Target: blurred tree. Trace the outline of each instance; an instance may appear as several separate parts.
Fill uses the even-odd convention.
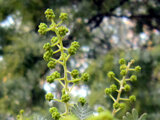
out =
[[[75,40],[79,41],[82,46],[90,50],[82,51],[86,57],[96,59],[91,65],[88,70],[91,74],[91,80],[88,84],[92,91],[91,98],[99,91],[102,96],[103,92],[101,91],[107,84],[106,75],[107,71],[112,70],[112,65],[117,63],[119,56],[118,54],[126,54],[126,58],[136,57],[139,62],[145,70],[140,77],[140,82],[136,83],[138,89],[142,91],[147,90],[143,87],[147,84],[148,88],[151,84],[153,87],[152,91],[155,91],[154,87],[159,81],[159,61],[160,61],[158,52],[159,48],[158,43],[160,26],[159,24],[160,13],[158,12],[160,9],[160,2],[157,0],[89,0],[91,1],[83,0],[53,0],[4,0],[0,0],[0,42],[1,44],[0,53],[3,59],[0,63],[0,79],[0,114],[6,114],[18,112],[20,107],[25,107],[27,106],[31,108],[35,105],[43,102],[44,91],[40,83],[47,72],[46,66],[42,59],[43,50],[42,49],[43,40],[36,34],[40,21],[45,21],[43,13],[46,8],[53,8],[56,14],[61,11],[70,13],[70,23],[68,23],[70,30],[70,34],[64,42],[65,46],[68,46],[68,42]],[[141,98],[139,105],[140,112],[146,109],[153,108],[153,106],[146,106],[147,102],[143,102],[143,98]],[[145,42],[138,37],[143,33],[149,38]],[[101,99],[96,104],[101,104],[105,106],[107,104]],[[130,25],[123,22],[126,19],[132,23],[134,24]],[[132,33],[133,37],[127,38],[128,31]],[[128,52],[131,48],[138,48],[137,51]],[[149,88],[146,93],[142,94],[146,97],[151,90]],[[95,104],[96,99],[92,99],[91,104]],[[154,30],[158,30],[157,35],[153,34]],[[99,55],[106,55],[104,54],[109,54],[103,58]],[[9,26],[6,26],[5,22],[9,22]],[[47,37],[51,37],[49,33]],[[152,104],[152,96],[150,100]],[[116,71],[118,67],[114,69]],[[141,97],[141,93],[140,95],[137,97]],[[156,111],[159,111],[158,107]]]

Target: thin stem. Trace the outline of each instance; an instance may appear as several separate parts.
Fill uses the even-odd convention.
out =
[[[51,58],[51,60],[53,60],[54,62],[54,60],[60,64],[63,65],[63,62],[59,61],[61,60],[58,60]]]
[[[63,82],[59,80],[59,83],[64,87],[66,86],[62,83]]]
[[[69,80],[70,84],[72,81],[72,83],[80,81],[82,79],[75,79],[73,80]]]
[[[130,81],[130,79],[125,79],[125,81]]]
[[[55,54],[61,51],[60,50],[59,48],[58,50],[53,52],[53,54]]]
[[[125,75],[122,79],[122,81],[120,83],[120,88],[118,93],[117,98],[115,102],[119,103],[119,100],[122,92],[123,84],[123,80],[125,79]],[[114,107],[112,114],[114,116],[116,112],[116,109]]]
[[[54,46],[59,44],[59,41],[50,46],[53,47],[54,47]]]
[[[66,109],[66,114],[70,113],[69,112],[69,104],[67,103],[65,103]]]
[[[110,94],[109,96],[111,97],[114,102],[116,102],[115,98]]]
[[[64,47],[64,50],[68,51],[68,49]]]
[[[58,26],[62,24],[62,21],[61,21],[56,25]]]
[[[130,68],[129,71],[135,71],[135,69],[134,68]]]
[[[72,73],[70,71],[66,71],[70,74]]]
[[[121,108],[118,108],[115,112],[117,113]]]
[[[59,102],[63,102],[61,100],[57,99],[53,99],[53,100]]]
[[[61,49],[60,45],[57,44],[57,46],[60,50]]]
[[[118,100],[128,101],[130,99],[125,98],[121,98]]]
[[[67,61],[70,57],[70,56],[69,54],[66,59]]]
[[[54,79],[60,81],[65,79],[63,78],[56,78],[58,79]]]
[[[75,84],[74,82],[70,90],[68,91],[71,92],[75,85]]]
[[[120,82],[120,80],[115,77],[113,77],[119,84]]]

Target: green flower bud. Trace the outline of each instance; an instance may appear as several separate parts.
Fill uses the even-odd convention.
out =
[[[120,108],[123,109],[127,106],[126,105],[125,103],[120,103]]]
[[[124,87],[124,89],[126,92],[130,91],[131,88],[130,85],[126,84]]]
[[[137,76],[136,75],[132,75],[130,78],[130,79],[132,82],[137,81]]]
[[[52,114],[52,118],[56,120],[59,120],[60,118],[60,113],[58,112],[53,112]]]
[[[129,100],[131,103],[136,101],[136,97],[133,95],[129,97]]]
[[[124,64],[123,63],[120,67],[120,70],[122,70],[126,69],[127,66]]]
[[[137,72],[141,71],[141,67],[140,66],[136,66],[135,68],[135,72],[136,70]]]
[[[110,88],[112,91],[113,92],[117,90],[117,86],[114,84],[113,83],[110,87]]]
[[[20,111],[21,116],[24,112],[24,110],[22,108]]]
[[[51,20],[51,19],[55,18],[55,15],[52,9],[47,9],[45,12],[45,13],[47,20]]]
[[[52,56],[53,52],[53,50],[49,49],[51,50],[46,51],[43,56],[44,60],[48,62]]]
[[[51,114],[55,112],[59,112],[58,111],[56,107],[53,107],[49,109],[49,111]]]
[[[17,115],[17,120],[21,119],[20,118],[20,115]]]
[[[51,42],[52,45],[58,41],[58,38],[56,37],[52,37]]]
[[[79,42],[77,42],[75,41],[71,43],[71,46],[77,49],[80,47]]]
[[[89,80],[89,74],[87,73],[83,73],[81,77],[81,80],[86,82],[87,81]]]
[[[62,21],[64,21],[68,19],[68,14],[66,13],[61,13],[59,17]]]
[[[119,61],[119,64],[123,65],[121,64],[126,64],[126,60],[123,58],[122,57]]]
[[[64,26],[60,26],[58,29],[58,31],[61,36],[65,36],[67,32],[68,33],[69,32],[68,28],[67,28]]]
[[[105,110],[101,107],[98,107],[97,112],[100,113],[104,111]]]
[[[110,79],[111,78],[115,77],[115,73],[111,71],[110,72],[109,71],[107,75]]]
[[[121,70],[120,74],[123,76],[125,76],[127,74],[126,70]]]
[[[82,97],[80,98],[79,98],[78,102],[81,103],[82,106],[84,106],[86,102],[86,99]]]
[[[52,93],[47,93],[45,96],[46,100],[50,101],[53,100],[54,96]]]
[[[127,84],[126,81],[123,81],[123,85],[126,85]]]
[[[121,105],[117,102],[116,101],[113,105],[113,108],[118,109],[120,106]]]
[[[46,51],[50,49],[51,48],[50,43],[45,43],[43,47],[44,50]]]
[[[38,32],[42,35],[44,35],[47,31],[47,25],[44,23],[39,23],[41,24],[37,27],[39,27]]]
[[[106,88],[105,90],[105,94],[108,95],[112,93],[112,89],[110,88]]]
[[[70,96],[68,94],[64,94],[63,96],[62,94],[61,100],[62,98],[62,102],[66,103],[70,100]]]
[[[62,95],[66,93],[65,90],[65,88],[63,88],[62,91]]]
[[[77,78],[79,75],[79,71],[76,69],[75,69],[71,72],[71,76],[74,78]]]
[[[71,56],[72,55],[76,54],[77,50],[76,48],[71,46],[72,47],[68,48],[68,52]]]
[[[48,83],[53,83],[55,79],[54,76],[47,76],[46,80],[47,80]]]
[[[55,68],[56,64],[56,61],[54,60],[50,61],[48,61],[50,62],[46,65],[51,69]]]
[[[56,71],[50,75],[52,76],[56,79],[61,77],[59,72],[57,71]]]

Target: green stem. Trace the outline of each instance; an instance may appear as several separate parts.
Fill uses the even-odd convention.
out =
[[[82,79],[75,79],[73,80],[69,80],[69,82],[73,82],[72,83],[80,81]]]
[[[115,77],[113,77],[119,84],[120,82],[120,80]]]
[[[63,87],[64,89],[65,85],[61,82],[63,81],[59,81],[59,82]]]
[[[115,98],[110,94],[109,96],[111,97],[114,102],[116,102]]]
[[[128,101],[130,99],[125,98],[121,98],[118,100]]]
[[[63,102],[61,100],[57,99],[53,99],[53,100],[59,102]]]
[[[130,81],[130,79],[125,79],[125,81]]]
[[[67,73],[68,69],[67,71],[67,65],[66,64],[67,60],[66,59],[63,55],[64,55],[64,49],[62,39],[63,38],[59,35],[58,31],[55,31],[59,41],[60,46],[60,50],[61,54],[63,57],[62,62],[64,64],[62,64],[64,71],[64,79],[65,85],[63,86],[67,94],[69,94],[68,83],[69,83]],[[65,103],[65,111],[67,115],[69,111],[69,107],[68,103]]]
[[[51,60],[53,60],[54,62],[54,60],[60,64],[63,65],[63,62],[59,61],[61,60],[58,60],[51,58]]]
[[[55,54],[61,51],[60,50],[59,48],[58,50],[53,52],[53,54]]]
[[[58,79],[54,79],[59,81],[61,80],[64,80],[64,78],[56,78]]]
[[[133,68],[131,69],[130,67],[129,71],[135,71],[135,69]]]
[[[56,25],[58,26],[62,24],[62,21],[61,21]]]
[[[75,84],[74,82],[70,90],[68,91],[71,92],[73,88],[75,85]]]

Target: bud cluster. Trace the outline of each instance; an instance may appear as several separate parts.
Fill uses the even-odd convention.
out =
[[[86,103],[86,99],[82,97],[81,98],[80,97],[78,101],[83,107]]]
[[[45,96],[46,100],[50,101],[53,100],[54,96],[52,93],[47,93]]]
[[[72,83],[71,85],[75,86],[74,85],[74,84],[80,81],[88,81],[89,77],[89,75],[88,73],[84,73],[80,75],[79,71],[76,69],[70,72],[67,68],[67,62],[71,55],[77,54],[76,53],[80,46],[78,42],[74,41],[71,44],[69,48],[65,48],[63,45],[63,40],[64,36],[66,36],[69,31],[69,30],[66,26],[60,25],[69,18],[67,13],[61,13],[59,17],[60,21],[59,23],[55,23],[55,17],[56,17],[52,9],[47,9],[45,12],[45,17],[48,18],[46,19],[52,23],[48,26],[44,23],[40,23],[38,32],[42,35],[46,34],[49,31],[53,32],[57,35],[51,38],[50,42],[45,43],[43,46],[43,48],[45,52],[43,56],[44,59],[47,63],[48,68],[52,69],[56,67],[57,63],[58,64],[62,65],[64,71],[63,76],[57,71],[54,72],[50,75],[46,77],[47,82],[49,83],[53,83],[54,81],[58,81],[62,86],[63,87],[62,91],[62,95],[60,99],[54,99],[54,95],[51,93],[46,94],[45,98],[49,101],[53,100],[56,101],[61,102],[65,104],[65,110],[66,110],[64,114],[60,114],[56,108],[50,108],[50,110],[49,110],[51,114],[53,119],[58,120],[63,116],[69,114],[69,107],[71,107],[71,106],[68,102],[70,101],[71,97],[70,98],[70,93],[72,89],[69,89],[69,84]],[[60,53],[60,55],[58,59],[56,59],[52,56],[57,53]],[[81,102],[81,104],[85,104],[85,100],[81,98],[79,102]],[[70,74],[71,78],[71,80],[67,79],[70,78],[68,74]]]
[[[73,43],[72,41],[70,48],[68,50],[69,54],[72,55],[76,54],[77,51],[80,46],[78,42],[74,41]]]
[[[49,109],[49,111],[51,114],[53,119],[58,120],[60,119],[60,114],[57,109],[56,107],[53,107]]]
[[[113,115],[121,109],[125,107],[125,103],[122,101],[129,101],[131,103],[136,101],[136,97],[133,95],[132,95],[128,98],[121,98],[121,95],[123,91],[128,92],[132,89],[131,88],[130,84],[128,84],[129,81],[133,82],[137,80],[137,76],[135,75],[131,75],[128,79],[127,76],[128,72],[131,71],[139,72],[141,69],[141,67],[139,66],[134,67],[136,68],[130,68],[131,66],[134,62],[134,60],[132,60],[126,64],[127,63],[125,59],[123,59],[123,58],[119,60],[120,68],[120,74],[122,77],[120,81],[119,79],[115,77],[115,73],[112,71],[108,72],[107,76],[109,76],[107,77],[113,79],[117,81],[119,85],[118,86],[120,87],[117,87],[117,85],[113,84],[108,88],[105,89],[105,94],[111,97],[112,100],[114,101],[113,106]],[[117,93],[117,97],[115,99],[112,95],[113,92],[116,92]]]

